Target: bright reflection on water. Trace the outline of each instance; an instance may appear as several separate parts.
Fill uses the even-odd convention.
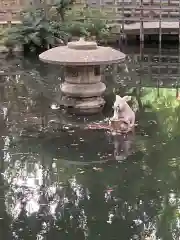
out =
[[[103,113],[92,117],[81,117],[69,116],[64,110],[60,110],[57,104],[60,100],[61,95],[59,89],[63,74],[59,66],[45,65],[37,61],[20,58],[10,59],[1,56],[0,67],[0,165],[0,238],[5,240],[26,240],[89,239],[95,240],[102,239],[112,240],[149,239],[180,239],[180,186],[179,182],[180,178],[180,97],[178,88],[179,82],[178,78],[180,73],[179,54],[177,50],[164,50],[160,53],[155,49],[148,49],[140,54],[139,50],[131,49],[126,64],[118,67],[118,75],[113,74],[111,68],[106,72],[104,80],[108,87],[106,95],[108,103]],[[112,115],[111,107],[116,93],[133,95],[131,105],[136,111],[138,125],[135,133],[125,137],[113,137],[103,130],[86,130],[87,123],[100,122]]]

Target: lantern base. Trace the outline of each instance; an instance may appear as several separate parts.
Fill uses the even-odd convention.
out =
[[[81,98],[75,99],[77,98],[72,98],[64,96],[62,100],[64,106],[67,108],[68,112],[73,113],[80,115],[89,115],[96,114],[102,111],[103,107],[104,107],[105,103],[104,99],[102,97],[84,98],[79,99]]]
[[[105,92],[106,88],[105,84],[101,82],[96,83],[92,84],[75,84],[64,82],[61,87],[61,90],[64,95],[74,97],[80,97],[84,98],[88,97],[88,98],[96,96],[100,96]]]

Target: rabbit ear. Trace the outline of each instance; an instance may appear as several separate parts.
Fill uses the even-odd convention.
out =
[[[123,99],[127,102],[131,100],[131,96],[124,96]]]
[[[116,95],[116,100],[115,101],[119,102],[117,101],[121,100],[121,97],[118,95]]]

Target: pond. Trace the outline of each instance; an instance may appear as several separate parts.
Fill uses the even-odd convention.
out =
[[[141,49],[128,47],[126,51],[128,55],[127,61],[117,69],[117,74],[109,67],[105,72],[104,80],[108,87],[105,97],[107,102],[105,109],[101,114],[89,117],[79,117],[68,115],[64,109],[59,109],[57,103],[61,97],[60,86],[63,77],[62,70],[59,66],[51,66],[34,59],[25,59],[19,55],[12,59],[1,54],[0,69],[0,199],[0,238],[8,240],[47,240],[58,239],[91,240],[169,239],[180,239],[180,146],[180,97],[179,93],[180,57],[178,49],[165,49],[149,48]],[[132,96],[131,105],[136,112],[136,119],[137,125],[135,133],[124,138],[111,136],[104,130],[95,130],[85,129],[88,123],[101,122],[112,115],[112,105],[116,93],[123,95],[128,94]]]

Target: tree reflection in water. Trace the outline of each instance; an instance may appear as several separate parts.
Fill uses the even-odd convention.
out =
[[[113,155],[115,144],[103,131],[98,132],[70,127],[69,121],[73,122],[73,118],[64,118],[59,112],[49,109],[54,95],[57,90],[57,72],[43,69],[37,63],[33,69],[29,70],[29,66],[21,66],[26,74],[21,74],[7,77],[0,87],[1,95],[1,110],[5,106],[8,110],[8,118],[1,117],[0,122],[1,129],[0,144],[0,153],[1,157],[0,168],[0,236],[4,239],[67,239],[135,239],[147,239],[155,234],[157,239],[178,239],[180,235],[179,230],[179,181],[180,177],[179,160],[180,153],[179,144],[179,102],[175,97],[174,92],[168,89],[161,90],[158,98],[155,88],[148,88],[135,91],[134,102],[137,102],[138,110],[137,114],[138,122],[134,143],[133,150],[126,153],[126,158],[122,161],[116,161]],[[66,129],[61,127],[66,123]]]

